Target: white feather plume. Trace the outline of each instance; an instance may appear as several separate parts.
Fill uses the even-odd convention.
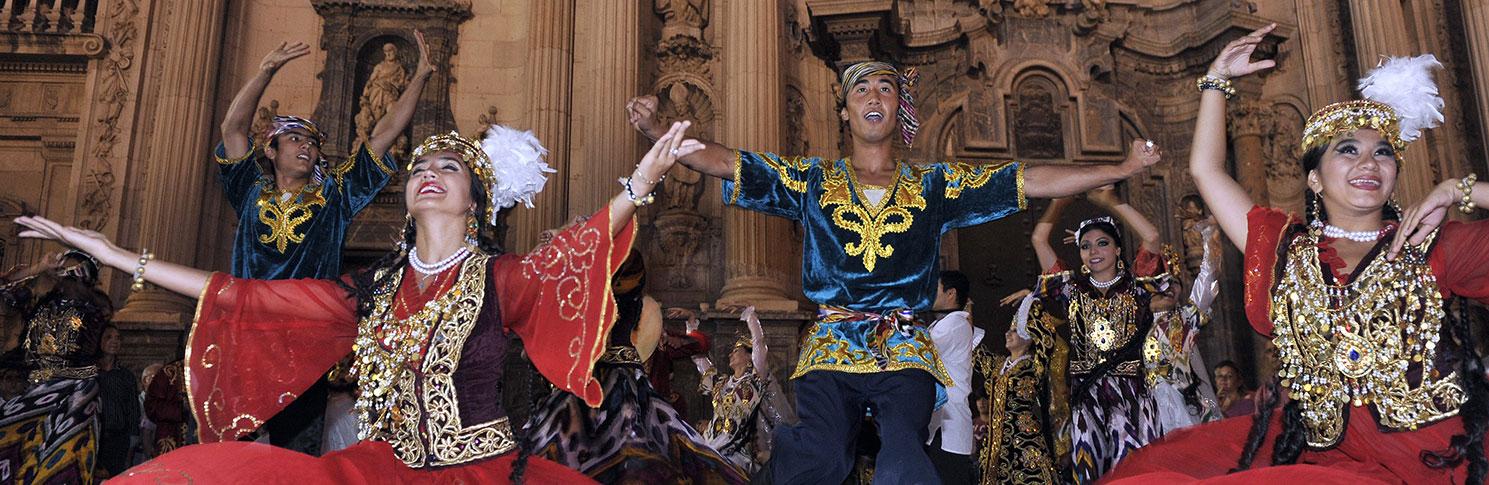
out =
[[[1431,53],[1414,57],[1390,57],[1359,81],[1359,89],[1364,97],[1391,106],[1399,116],[1400,140],[1410,142],[1420,137],[1422,130],[1436,127],[1445,120],[1442,111],[1446,103],[1439,96],[1432,74],[1433,68],[1441,68],[1442,64]]]
[[[491,161],[496,181],[494,186],[489,189],[493,206],[499,210],[514,206],[519,201],[529,208],[533,208],[532,197],[543,190],[547,179],[545,173],[556,173],[544,159],[548,152],[531,131],[522,131],[500,125],[491,125],[481,143],[481,147]]]

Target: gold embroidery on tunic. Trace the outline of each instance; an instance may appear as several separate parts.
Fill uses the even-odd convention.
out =
[[[832,208],[831,219],[835,226],[859,235],[860,241],[844,243],[844,252],[850,256],[861,256],[865,269],[872,272],[876,267],[878,259],[891,257],[895,250],[893,245],[883,243],[882,238],[888,234],[908,232],[915,220],[909,209],[924,210],[926,205],[921,189],[921,179],[928,170],[899,168],[895,180],[891,186],[892,194],[886,193],[880,204],[872,205],[862,193],[851,166],[851,159],[844,159],[842,163],[825,165],[823,171],[823,193],[819,202],[822,208]],[[857,203],[852,194],[859,190]]]
[[[306,234],[296,232],[300,226],[314,217],[313,208],[325,206],[326,200],[320,193],[320,185],[314,184],[304,185],[297,195],[287,200],[282,199],[282,192],[276,189],[264,188],[257,201],[260,222],[267,226],[269,233],[259,235],[258,242],[265,244],[272,244],[280,253],[284,253],[290,243],[303,243]]]
[[[1138,308],[1136,299],[1131,291],[1122,291],[1102,297],[1092,295],[1078,289],[1073,292],[1068,308],[1068,314],[1073,325],[1073,343],[1076,349],[1075,356],[1070,363],[1070,372],[1075,373],[1089,372],[1108,358],[1107,353],[1122,347],[1132,338],[1143,338],[1136,335]],[[1139,366],[1137,361],[1122,362],[1112,370],[1111,375],[1136,375]]]
[[[794,192],[803,193],[807,192],[807,181],[800,178],[812,167],[811,159],[799,156],[793,157],[776,157],[761,153],[760,158],[766,165],[775,170],[783,186]]]
[[[957,199],[963,190],[980,188],[988,182],[993,174],[1010,166],[1010,162],[994,166],[969,164],[964,162],[949,162],[944,164],[945,168],[946,192],[945,196],[949,199]]]
[[[1336,286],[1325,282],[1319,262],[1317,236],[1311,233],[1295,238],[1286,255],[1286,265],[1272,294],[1270,317],[1275,325],[1274,341],[1282,363],[1278,370],[1283,385],[1301,405],[1308,445],[1324,449],[1339,442],[1345,430],[1345,406],[1374,406],[1380,427],[1397,430],[1413,429],[1457,414],[1466,397],[1457,373],[1434,368],[1443,318],[1442,297],[1423,250],[1432,241],[1410,248],[1393,262],[1379,256],[1367,264],[1352,283]],[[1410,376],[1419,376],[1420,382],[1413,384]]]

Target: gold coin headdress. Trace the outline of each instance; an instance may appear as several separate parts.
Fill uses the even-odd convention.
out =
[[[457,153],[486,189],[489,202],[485,216],[488,223],[494,224],[500,211],[521,202],[527,207],[532,208],[532,197],[541,192],[546,183],[546,173],[557,172],[544,161],[547,151],[530,131],[522,131],[500,125],[492,125],[480,141],[467,138],[454,131],[429,137],[413,151],[408,170],[420,158],[429,154],[447,151]]]
[[[1444,119],[1442,112],[1445,103],[1440,97],[1432,76],[1432,69],[1443,67],[1432,54],[1413,57],[1391,57],[1384,61],[1358,83],[1363,99],[1331,104],[1315,112],[1306,123],[1300,148],[1304,151],[1327,145],[1337,136],[1363,129],[1377,130],[1393,146],[1398,163],[1404,160],[1404,153],[1408,144],[1420,137],[1422,130],[1438,126]]]

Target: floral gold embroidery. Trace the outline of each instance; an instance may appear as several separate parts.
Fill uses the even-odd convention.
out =
[[[925,209],[925,201],[921,189],[921,179],[928,171],[901,165],[895,181],[891,186],[894,194],[886,194],[879,204],[871,204],[863,195],[852,169],[850,159],[846,159],[823,167],[823,193],[819,202],[824,209],[832,208],[831,219],[835,226],[853,232],[859,236],[859,241],[844,243],[844,250],[847,255],[861,257],[866,270],[873,271],[879,258],[889,258],[894,254],[895,246],[883,243],[883,237],[889,234],[908,232],[914,222],[914,216],[909,209]],[[854,199],[854,190],[858,191],[858,203]]]
[[[300,226],[315,216],[314,208],[326,206],[326,199],[320,194],[320,184],[308,184],[303,186],[297,195],[286,200],[282,196],[282,192],[276,189],[266,188],[262,190],[257,202],[260,222],[267,226],[269,233],[260,235],[258,241],[264,244],[272,244],[280,253],[284,253],[290,243],[298,244],[304,242],[305,234],[296,232]]]
[[[1010,166],[1012,163],[1006,163],[995,166],[983,165],[975,165],[962,162],[950,162],[944,164],[944,171],[946,182],[945,196],[949,199],[957,199],[963,190],[980,188],[988,182],[993,174]]]
[[[760,157],[765,164],[776,171],[783,185],[790,190],[800,193],[805,193],[807,189],[807,182],[801,178],[812,166],[811,160],[804,157],[779,157],[772,154],[761,154]]]

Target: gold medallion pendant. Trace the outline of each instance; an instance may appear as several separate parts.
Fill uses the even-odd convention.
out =
[[[1352,379],[1358,379],[1365,376],[1373,366],[1375,360],[1368,341],[1355,333],[1341,330],[1338,334],[1334,352],[1334,363],[1341,374]]]
[[[1117,335],[1110,322],[1105,316],[1098,316],[1092,320],[1092,329],[1089,335],[1092,342],[1099,350],[1104,352],[1112,350],[1115,346]]]

